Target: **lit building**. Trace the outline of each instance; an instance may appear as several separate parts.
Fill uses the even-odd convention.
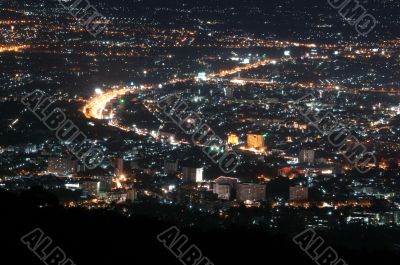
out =
[[[218,195],[218,199],[229,200],[232,196],[232,190],[230,185],[226,184],[222,184],[216,183],[213,188],[213,193]]]
[[[226,184],[230,185],[233,189],[237,187],[236,186],[238,182],[238,178],[229,177],[222,176],[218,177],[215,181],[217,183],[222,184]]]
[[[134,202],[137,198],[137,194],[138,194],[136,189],[129,189],[127,193],[127,197],[126,200],[132,202]]]
[[[299,158],[299,162],[302,163],[314,163],[315,159],[315,150],[304,150],[304,149],[300,151]]]
[[[100,188],[99,188],[101,192],[110,192],[112,188],[112,176],[97,176],[99,177],[95,177],[100,181]]]
[[[83,193],[83,194],[88,195],[96,196],[99,194],[100,190],[100,182],[98,181],[83,181],[80,183],[80,187]]]
[[[116,158],[115,161],[115,173],[118,177],[119,176],[124,174],[124,162],[123,158]]]
[[[400,225],[400,211],[396,211],[392,214],[394,214],[394,222],[396,225]]]
[[[232,198],[233,196],[234,191],[236,190],[236,186],[238,182],[238,178],[225,177],[221,176],[216,179],[213,188],[213,193],[218,195],[218,198],[221,199],[228,200]]]
[[[201,81],[205,81],[209,78],[207,78],[207,74],[204,72],[199,72],[196,78],[196,80]]]
[[[265,148],[265,140],[263,135],[253,134],[248,134],[247,137],[247,144],[249,148],[251,148],[260,149]]]
[[[65,158],[57,157],[52,157],[54,158],[49,158],[48,163],[48,170],[47,168],[48,173],[58,175],[68,175],[76,172],[77,168],[77,161],[73,161],[69,159]]]
[[[37,146],[35,145],[30,144],[26,146],[24,151],[25,151],[26,154],[30,154],[35,153],[39,150],[37,150]]]
[[[228,137],[228,144],[235,145],[237,145],[239,142],[239,137],[235,134],[229,134]]]
[[[203,168],[191,167],[184,167],[182,168],[183,176],[183,181],[186,183],[192,183],[199,182],[203,181]]]
[[[265,201],[266,199],[266,185],[262,184],[246,183],[241,183],[237,185],[237,200],[240,201]]]
[[[165,173],[170,174],[176,173],[178,170],[178,160],[174,161],[166,161],[168,160],[164,161],[164,169]]]
[[[216,204],[213,203],[217,200],[217,195],[210,191],[205,189],[200,189],[194,188],[191,186],[186,185],[182,185],[178,190],[178,197],[177,195],[178,202],[183,204],[190,205],[196,204],[199,205],[201,204],[203,209],[208,208],[206,205],[208,205],[212,207]]]
[[[285,177],[288,177],[289,173],[293,170],[293,168],[289,166],[282,166],[284,167],[280,167],[278,170],[278,175]]]
[[[289,200],[292,201],[307,201],[308,199],[308,187],[295,186],[293,187],[289,187]]]
[[[158,133],[158,137],[160,137],[160,138],[171,142],[175,142],[176,138],[176,133],[169,131],[165,131],[159,130]]]
[[[231,98],[233,97],[234,93],[234,89],[231,87],[224,87],[223,90],[226,97]]]

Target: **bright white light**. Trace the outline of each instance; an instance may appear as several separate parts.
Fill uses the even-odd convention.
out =
[[[102,89],[98,88],[96,88],[95,91],[95,93],[99,95],[102,94],[103,94],[103,93]]]
[[[79,184],[68,183],[64,185],[66,186],[64,187],[69,188],[79,188],[80,187]]]
[[[198,80],[202,80],[203,81],[207,80],[207,74],[204,72],[199,72],[197,78]]]
[[[196,182],[202,182],[203,180],[203,168],[196,168]]]
[[[284,52],[284,56],[290,56],[291,54],[292,53],[288,50],[287,50],[285,51]]]

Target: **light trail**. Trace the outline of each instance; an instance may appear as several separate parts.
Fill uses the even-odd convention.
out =
[[[128,132],[134,132],[140,135],[151,135],[148,131],[144,129],[132,128],[119,124],[115,118],[114,120],[112,112],[109,117],[104,117],[104,111],[109,103],[113,100],[126,94],[135,92],[139,90],[150,90],[160,86],[152,85],[143,85],[139,87],[141,88],[136,87],[132,88],[124,87],[112,90],[92,98],[87,101],[82,110],[82,111],[86,118],[90,119],[90,118],[102,120],[105,119],[110,119],[108,125],[119,129]],[[224,77],[229,75],[233,75],[239,72],[256,68],[270,64],[275,64],[277,61],[269,60],[263,60],[250,64],[236,67],[232,69],[226,70],[221,70],[220,72],[208,75],[209,78],[218,77]],[[186,78],[180,79],[176,77],[161,84],[161,86],[186,82],[195,79],[193,78]]]
[[[17,52],[17,53],[21,52],[26,49],[30,48],[30,45],[14,45],[10,46],[0,46],[0,53],[7,52]]]
[[[105,119],[105,118],[103,113],[109,103],[113,100],[128,93],[131,93],[140,90],[150,90],[155,88],[155,85],[141,85],[143,86],[130,88],[124,87],[112,90],[97,96],[93,98],[88,100],[86,105],[83,107],[82,111],[86,118]],[[175,78],[161,84],[162,86],[166,85],[186,82],[192,79],[191,78],[181,79],[177,79]]]
[[[242,66],[235,67],[235,68],[227,70],[222,70],[219,72],[214,74],[210,74],[209,76],[210,78],[215,77],[224,77],[229,75],[233,75],[239,72],[253,69],[257,68],[271,64],[275,64],[277,62],[273,60],[265,59],[267,60],[261,60],[254,63]]]
[[[118,97],[124,95],[129,92],[135,90],[133,89],[123,88],[121,89],[113,90],[97,96],[90,100],[88,102],[83,108],[82,112],[83,112],[86,118],[103,119],[104,119],[104,117],[103,112],[109,102]]]

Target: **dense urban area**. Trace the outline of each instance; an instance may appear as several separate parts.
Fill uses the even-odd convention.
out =
[[[104,17],[98,22],[105,30],[93,37],[82,24],[83,17],[74,18],[58,1],[6,1],[0,1],[0,168],[1,209],[8,209],[12,198],[35,212],[34,216],[71,214],[77,218],[67,217],[57,228],[71,232],[70,223],[91,223],[86,219],[117,218],[112,221],[100,221],[96,229],[110,238],[110,233],[101,230],[113,230],[121,236],[109,240],[111,244],[123,244],[124,240],[137,242],[154,240],[154,245],[161,245],[156,238],[142,239],[136,234],[124,237],[122,227],[129,227],[125,222],[139,218],[156,222],[175,225],[193,234],[194,242],[203,232],[210,238],[218,238],[213,244],[200,238],[197,245],[206,252],[208,244],[212,244],[209,264],[227,264],[224,256],[236,251],[242,265],[264,250],[248,247],[240,254],[241,247],[221,240],[218,234],[240,245],[252,240],[249,234],[253,233],[257,244],[282,237],[295,247],[290,238],[308,228],[318,231],[346,257],[349,265],[358,263],[357,258],[371,256],[371,261],[379,261],[385,257],[390,265],[400,253],[400,70],[399,2],[394,0],[365,1],[364,7],[378,19],[378,25],[366,36],[361,36],[325,1],[280,0],[260,1],[175,1],[135,0],[95,1],[91,3]],[[97,160],[76,155],[84,144],[98,151]],[[155,224],[147,228],[160,234],[164,226]],[[314,262],[297,248],[306,265]],[[54,112],[62,113],[66,122],[57,121]],[[167,250],[160,250],[174,262],[179,263]],[[113,265],[116,260],[110,258],[102,261]],[[15,235],[17,241],[28,229]],[[53,122],[59,122],[59,128],[52,128]],[[92,259],[85,257],[80,265]],[[231,256],[228,264],[236,264]],[[94,243],[85,239],[83,245]],[[240,233],[249,237],[242,240]],[[85,139],[78,144],[80,135]]]

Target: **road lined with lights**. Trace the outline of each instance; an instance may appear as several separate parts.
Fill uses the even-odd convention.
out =
[[[209,77],[224,77],[229,75],[233,75],[240,72],[257,68],[271,64],[276,64],[276,62],[275,60],[265,59],[266,60],[261,60],[254,63],[236,67],[232,69],[227,70],[223,70],[219,72],[214,74],[210,74]]]
[[[124,88],[121,89],[113,90],[99,95],[88,101],[88,103],[84,106],[82,111],[84,114],[86,118],[103,119],[104,119],[104,117],[103,112],[106,107],[112,100],[129,92],[133,90],[132,89]]]
[[[158,135],[153,132],[149,132],[146,128],[142,129],[141,128],[124,126],[117,121],[114,117],[114,113],[110,111],[107,117],[103,114],[107,106],[111,101],[129,93],[133,93],[139,91],[161,88],[166,85],[181,83],[194,80],[196,78],[189,78],[181,79],[175,78],[158,85],[142,85],[139,87],[121,87],[104,93],[100,88],[95,89],[97,96],[94,97],[88,100],[82,111],[86,118],[92,118],[101,120],[108,119],[108,125],[126,132],[133,132],[142,136],[149,136],[158,139]],[[208,74],[207,79],[221,78],[238,73],[239,72],[256,68],[270,64],[276,64],[276,61],[272,60],[262,60],[254,63],[236,67],[229,70],[222,70],[217,73]],[[182,140],[180,141],[172,140],[169,144],[190,144],[187,142]],[[254,150],[246,150],[250,152]]]
[[[30,48],[30,45],[16,45],[6,46],[2,45],[1,47],[0,45],[0,53],[7,52],[14,52],[18,53],[21,52],[26,49]]]
[[[96,89],[96,93],[99,94],[93,98],[88,100],[86,104],[82,110],[86,118],[103,119],[109,119],[114,118],[112,114],[107,117],[105,117],[103,113],[107,106],[111,101],[128,93],[132,93],[138,91],[146,90],[150,90],[156,88],[156,87],[161,88],[165,85],[173,84],[178,83],[182,83],[191,80],[190,78],[182,79],[176,79],[176,78],[168,81],[157,86],[153,85],[142,85],[139,87],[125,87],[119,88],[103,93],[100,89]]]
[[[103,115],[107,106],[111,101],[129,93],[133,93],[139,91],[161,88],[166,85],[179,83],[183,83],[188,81],[195,80],[195,78],[189,78],[181,79],[175,78],[158,85],[142,85],[139,87],[121,87],[104,93],[100,88],[95,89],[96,96],[88,100],[82,111],[87,119],[93,118],[101,120],[108,119],[108,125],[126,132],[133,132],[142,136],[149,136],[158,139],[158,133],[150,132],[145,128],[141,128],[125,126],[121,124],[114,118],[114,114],[111,110],[107,116]],[[241,66],[228,70],[222,70],[217,73],[208,74],[207,79],[221,78],[238,73],[239,72],[256,68],[270,64],[276,64],[276,61],[272,60],[262,60],[254,63]],[[184,140],[178,141],[174,140],[169,142],[172,144],[190,144]],[[246,150],[250,152],[254,150]]]
[[[133,92],[140,88],[132,88],[123,87],[104,93],[100,93],[98,89],[95,90],[98,95],[88,101],[86,105],[84,106],[82,111],[86,118],[105,119],[103,112],[108,104],[113,100],[128,93]],[[233,75],[239,72],[256,68],[270,64],[276,64],[276,61],[267,59],[269,60],[264,60],[258,61],[254,63],[236,67],[232,69],[226,70],[222,70],[217,73],[209,74],[207,78],[224,77],[229,75]],[[186,78],[184,79],[172,79],[164,83],[159,85],[158,87],[165,85],[180,83],[186,82],[194,78]],[[157,87],[153,85],[147,85],[145,86],[141,86],[140,90],[149,90]]]

